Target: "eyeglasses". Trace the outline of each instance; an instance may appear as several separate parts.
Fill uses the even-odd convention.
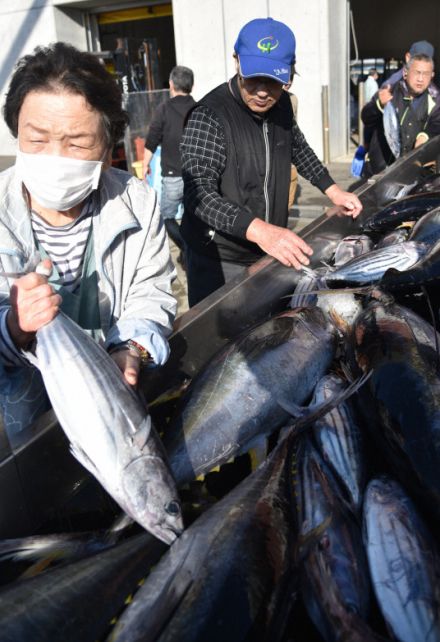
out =
[[[271,78],[263,76],[251,77],[245,78],[239,73],[239,79],[241,84],[246,83],[247,87],[252,88],[256,87],[259,85],[263,85],[269,90],[274,89],[272,90],[278,89],[282,87],[281,83]]]
[[[432,71],[427,71],[413,70],[409,69],[408,74],[412,74],[413,76],[420,77],[424,79],[427,79],[432,77],[433,73]]]

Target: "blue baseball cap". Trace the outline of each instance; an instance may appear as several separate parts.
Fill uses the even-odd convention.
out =
[[[255,19],[244,25],[238,36],[234,49],[239,58],[241,75],[245,78],[260,76],[268,77],[278,81],[283,84],[290,82],[291,68],[295,61],[295,55],[296,43],[294,34],[285,24],[270,18],[263,19]]]

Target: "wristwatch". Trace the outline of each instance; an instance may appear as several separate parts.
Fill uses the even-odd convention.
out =
[[[122,342],[116,344],[112,344],[108,349],[108,353],[110,354],[124,350],[128,350],[136,354],[140,359],[142,366],[153,362],[152,358],[146,349],[140,344],[133,340],[130,340]]]
[[[153,360],[148,352],[142,345],[131,339],[127,341],[127,346],[130,351],[136,353],[140,358],[142,366],[152,362]]]

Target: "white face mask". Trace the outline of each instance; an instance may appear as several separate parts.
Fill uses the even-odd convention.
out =
[[[51,155],[25,153],[19,150],[17,156],[15,165],[17,173],[32,197],[43,207],[63,212],[72,208],[81,203],[98,185],[103,163],[102,161],[89,161]]]

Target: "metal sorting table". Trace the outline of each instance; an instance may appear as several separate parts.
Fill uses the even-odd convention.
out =
[[[170,339],[171,354],[166,366],[145,372],[141,381],[142,390],[150,401],[166,390],[178,385],[187,377],[193,377],[214,353],[227,342],[245,329],[284,309],[300,275],[267,256],[245,270],[243,277],[236,278],[176,319],[174,331]],[[2,489],[0,537],[17,537],[31,534],[62,511],[65,506],[73,500],[90,475],[70,453],[68,441],[58,423],[52,410],[40,417],[31,428],[29,440],[12,451],[1,422],[0,428],[0,485]],[[359,233],[359,222],[401,195],[402,191],[419,180],[424,164],[435,162],[440,171],[440,135],[396,162],[384,172],[374,177],[356,191],[363,204],[363,211],[357,220],[333,216],[328,212],[303,229],[300,234],[314,249],[311,267],[318,267],[321,261],[329,260],[338,242],[346,236]]]

